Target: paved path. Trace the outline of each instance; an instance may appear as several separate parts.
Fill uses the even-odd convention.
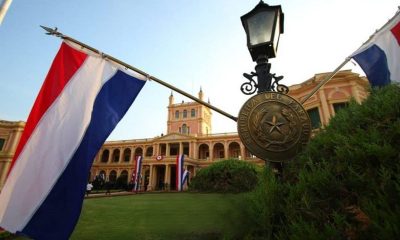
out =
[[[138,192],[138,193],[127,191],[122,191],[120,192],[111,192],[111,193],[106,195],[104,192],[100,193],[93,192],[87,196],[85,194],[85,199],[92,198],[113,197],[116,196],[123,196],[140,194],[144,194],[161,193],[178,193],[178,191],[156,191]]]

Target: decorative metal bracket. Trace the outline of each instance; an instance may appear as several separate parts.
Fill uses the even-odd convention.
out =
[[[253,77],[257,76],[258,78],[258,74],[254,72],[249,73],[251,74],[245,73],[243,73],[243,75],[247,80],[248,78],[248,82],[246,82],[241,85],[241,91],[246,95],[250,95],[254,93],[258,88],[260,93],[260,91],[259,86],[253,78]],[[283,76],[276,76],[276,74],[272,74],[268,73],[267,76],[268,80],[274,80],[269,82],[271,82],[271,84],[267,89],[267,91],[273,91],[281,93],[286,94],[289,92],[289,88],[285,85],[283,84],[279,84],[279,81],[283,79]]]
[[[241,91],[246,95],[250,95],[254,93],[257,90],[258,86],[255,80],[253,80],[253,77],[258,75],[254,72],[251,72],[251,74],[245,73],[243,73],[243,76],[249,80],[249,82],[246,82],[241,85]]]
[[[285,85],[283,84],[279,84],[279,81],[283,79],[285,77],[281,76],[276,76],[276,74],[271,74],[271,75],[274,80],[272,83],[271,88],[272,91],[276,91],[280,93],[287,94],[289,92],[289,88]]]

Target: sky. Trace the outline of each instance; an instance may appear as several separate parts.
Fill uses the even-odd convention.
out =
[[[121,0],[117,1],[97,0],[67,0],[14,0],[11,5],[0,27],[0,119],[10,121],[26,121],[34,101],[61,43],[59,38],[46,35],[39,26],[57,27],[59,31],[136,67],[195,96],[201,87],[207,100],[213,105],[236,117],[241,107],[250,96],[242,94],[239,87],[247,80],[241,74],[254,71],[255,65],[252,61],[246,45],[246,36],[240,20],[241,16],[253,9],[260,0],[151,0]],[[289,86],[306,81],[318,73],[331,72],[338,66],[396,13],[400,2],[393,0],[310,0],[304,1],[296,0],[264,1],[270,5],[280,5],[285,15],[284,32],[280,37],[277,57],[269,60],[272,65],[271,72],[285,76],[281,83]],[[127,113],[107,140],[119,140],[152,138],[166,133],[167,110],[168,100],[171,90],[150,80],[145,86]],[[213,111],[213,133],[236,132],[236,122]],[[350,69],[357,73],[365,75],[355,63],[349,63],[341,69]],[[192,101],[174,92],[175,102]]]

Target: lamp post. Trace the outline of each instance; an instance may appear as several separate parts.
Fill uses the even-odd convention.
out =
[[[251,11],[241,17],[241,20],[247,36],[247,45],[253,61],[256,61],[257,64],[255,68],[256,72],[246,73],[242,74],[250,81],[241,86],[242,93],[249,95],[254,93],[258,88],[258,93],[269,91],[276,91],[286,93],[288,92],[288,88],[278,82],[284,77],[269,73],[272,65],[268,61],[268,59],[276,57],[277,50],[279,42],[279,37],[283,30],[284,15],[280,5],[275,6],[271,6],[265,3],[261,0]],[[252,79],[257,76],[257,83]]]
[[[278,175],[282,173],[282,167],[284,163],[292,160],[308,142],[311,131],[311,125],[309,117],[303,106],[295,99],[288,95],[289,88],[279,82],[283,77],[270,73],[271,65],[268,60],[276,57],[280,34],[283,34],[283,20],[284,16],[280,5],[276,6],[271,6],[265,3],[261,0],[251,11],[241,17],[241,20],[247,36],[247,45],[253,61],[257,63],[255,67],[255,72],[247,73],[242,75],[250,81],[243,83],[241,89],[244,94],[249,95],[257,92],[257,94],[246,101],[243,105],[239,113],[238,120],[238,132],[241,140],[246,147],[251,153],[264,160],[269,164],[277,171]],[[257,82],[252,78],[257,77]]]

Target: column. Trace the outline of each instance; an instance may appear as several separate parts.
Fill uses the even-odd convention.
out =
[[[2,189],[4,185],[8,171],[9,167],[10,167],[11,159],[7,160],[4,160],[3,164],[3,168],[0,176],[0,189]]]
[[[183,154],[183,143],[181,142],[179,142],[179,154]]]
[[[246,158],[245,151],[245,147],[241,142],[240,144],[240,152],[241,160],[245,160]]]
[[[13,141],[12,142],[9,146],[8,151],[13,153],[14,154],[15,152],[19,141],[22,133],[22,130],[16,130],[14,131],[13,132],[12,137]],[[11,139],[11,136],[10,137]]]
[[[225,159],[228,159],[229,157],[229,144],[227,144],[226,140],[224,143],[224,151]]]
[[[189,150],[188,157],[193,158],[193,148],[192,150],[193,146],[192,141],[188,142],[187,142],[189,146],[188,147]]]
[[[164,189],[168,191],[170,187],[170,167],[167,163],[165,166],[165,171],[164,184],[166,185],[163,185],[167,188],[166,189]]]
[[[169,157],[170,155],[170,148],[169,143],[166,143],[166,156]]]
[[[123,154],[123,148],[119,148],[120,153],[118,163],[121,163],[122,162]]]
[[[361,100],[359,92],[357,88],[357,85],[355,81],[352,81],[351,84],[351,94],[354,98],[356,101],[356,102],[360,104],[362,100]]]
[[[197,143],[193,142],[192,141],[193,153],[192,158],[194,159],[198,159],[198,148]]]
[[[209,161],[213,161],[214,160],[213,151],[213,147],[214,147],[212,143],[210,141],[209,146]]]
[[[330,118],[329,109],[327,102],[326,96],[325,95],[324,90],[323,88],[319,90],[319,95],[321,103],[321,108],[323,116],[323,126],[326,126],[328,123]]]
[[[153,154],[152,158],[154,156],[158,156],[159,155],[158,152],[158,144],[154,143],[153,144],[153,153],[151,154]]]
[[[113,149],[107,149],[109,150],[109,154],[107,163],[110,163],[111,161],[111,160],[113,153]]]
[[[130,148],[131,152],[129,163],[130,161],[130,163],[134,163],[135,157],[134,159],[135,148],[132,147]]]
[[[153,189],[153,165],[149,165],[150,172],[149,175],[149,183],[147,189],[147,191],[152,191]]]

